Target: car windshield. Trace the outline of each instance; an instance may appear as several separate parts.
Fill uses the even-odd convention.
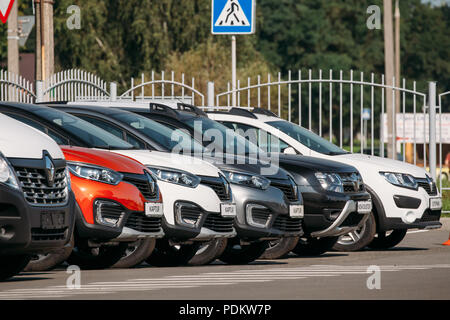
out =
[[[348,152],[340,148],[328,141],[324,139],[312,132],[304,128],[294,124],[287,121],[274,121],[267,123],[272,126],[286,134],[292,138],[296,140],[310,149],[317,152],[328,155],[336,155],[347,154]]]
[[[178,151],[189,151],[192,153],[203,153],[204,149],[202,145],[196,141],[188,134],[178,129],[173,129],[145,117],[128,112],[112,113],[110,116],[116,120],[129,125],[155,141],[165,148],[166,148],[170,151],[180,150]]]
[[[245,151],[245,155],[255,155],[264,154],[264,151],[260,149],[257,145],[237,134],[232,130],[217,122],[205,117],[191,117],[182,121],[194,130],[194,131],[202,133],[204,142],[208,145],[210,142],[210,148],[217,148],[224,152],[238,154]]]
[[[122,150],[135,149],[132,145],[118,138],[104,130],[72,115],[66,113],[55,109],[44,108],[33,111],[36,115],[49,121],[68,132],[83,142],[90,147],[94,148],[116,150]]]

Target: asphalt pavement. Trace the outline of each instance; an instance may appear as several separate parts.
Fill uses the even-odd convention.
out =
[[[114,269],[94,271],[67,272],[66,267],[49,272],[31,273],[24,273],[7,282],[0,283],[0,300],[21,299],[124,299],[163,299],[168,300],[181,299],[206,300],[215,299],[219,300],[306,299],[450,299],[450,246],[440,245],[449,238],[449,231],[445,229],[434,231],[411,231],[397,248],[384,251],[366,251],[350,253],[332,252],[319,257],[309,258],[302,258],[295,256],[280,260],[260,260],[245,266],[231,266],[216,262],[210,266],[195,267],[157,268],[144,265],[134,269]]]

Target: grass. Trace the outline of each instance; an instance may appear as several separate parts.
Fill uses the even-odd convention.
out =
[[[442,191],[443,207],[443,211],[450,211],[450,190],[444,190]],[[450,188],[450,182],[448,181],[443,181],[442,186],[444,188]],[[444,214],[442,214],[442,217],[449,217],[450,219],[450,214],[448,213]],[[438,184],[439,186],[439,182],[438,180]]]

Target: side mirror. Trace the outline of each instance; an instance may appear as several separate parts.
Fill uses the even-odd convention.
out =
[[[288,154],[295,155],[297,154],[296,150],[292,147],[288,147],[284,149],[283,152],[284,154]]]

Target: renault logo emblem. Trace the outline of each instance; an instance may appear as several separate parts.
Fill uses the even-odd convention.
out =
[[[51,187],[54,185],[55,177],[55,167],[51,159],[47,156],[46,155],[44,159],[45,161],[45,170],[48,186]]]

